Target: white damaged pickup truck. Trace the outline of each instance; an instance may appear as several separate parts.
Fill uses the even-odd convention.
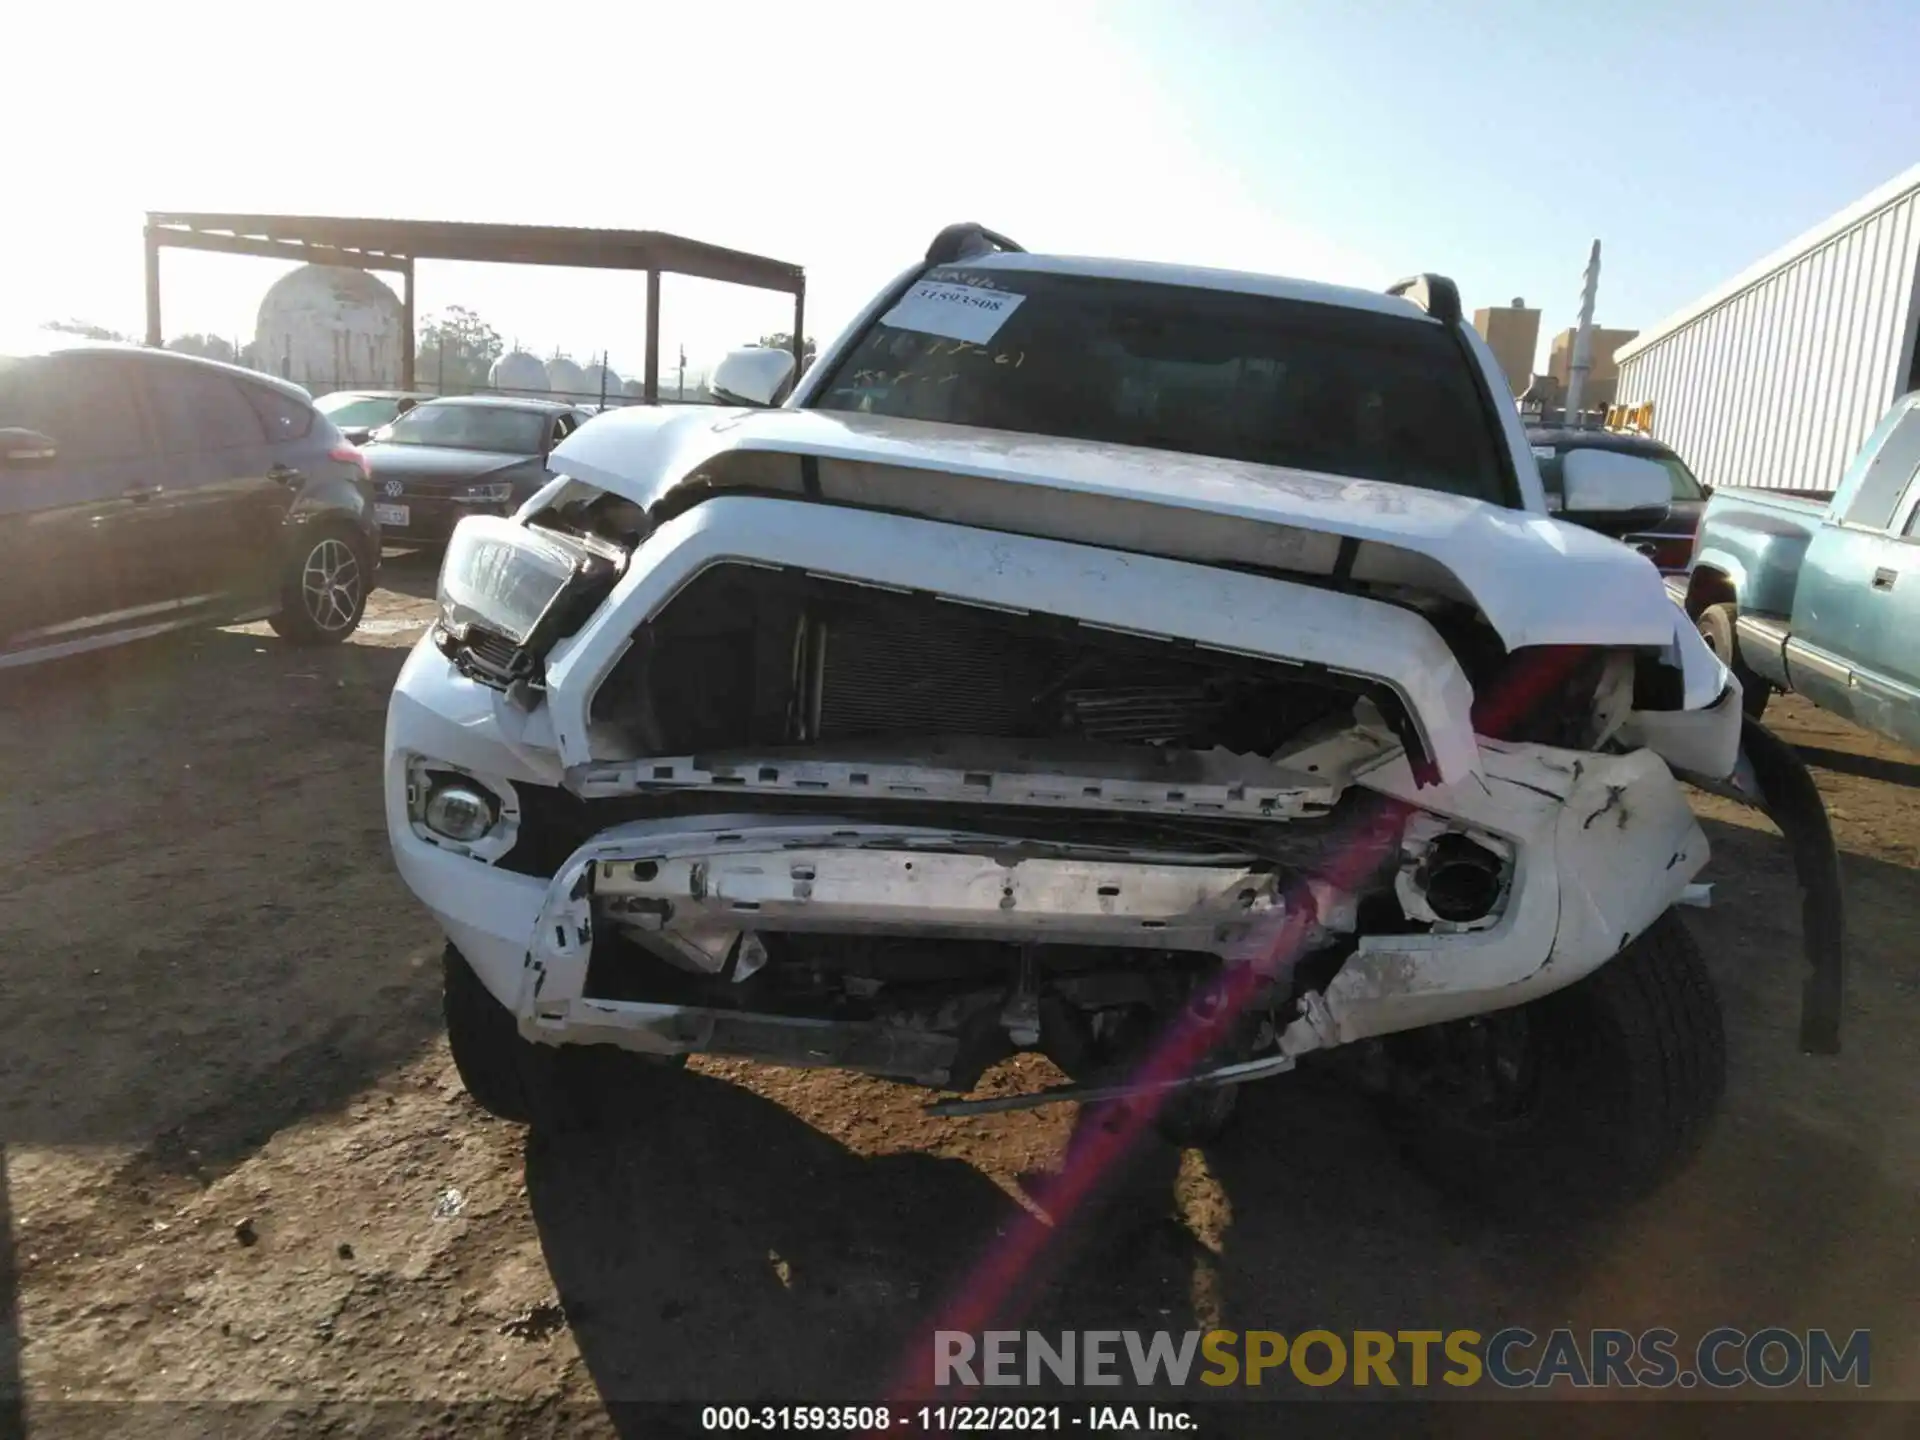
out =
[[[446,1018],[459,1073],[482,1107],[533,1124],[578,1123],[611,1096],[633,1104],[690,1052],[849,1068],[947,1091],[942,1113],[1097,1098],[1148,1107],[1176,1141],[1203,1141],[1228,1121],[1240,1084],[1325,1057],[1380,1097],[1421,1154],[1451,1178],[1506,1188],[1547,1177],[1589,1192],[1644,1190],[1692,1148],[1724,1088],[1718,1001],[1675,905],[1709,854],[1676,775],[1734,786],[1742,760],[1741,693],[1641,555],[1548,514],[1522,424],[1450,281],[1427,275],[1383,295],[1247,274],[1034,255],[977,226],[950,226],[791,387],[791,359],[766,350],[729,358],[713,382],[750,405],[630,409],[593,419],[554,452],[555,480],[512,517],[463,521],[443,561],[440,621],[409,658],[390,703],[384,769],[392,848],[405,881],[446,930]],[[1630,530],[1669,494],[1659,469],[1597,450],[1569,457],[1565,516]],[[987,1066],[1026,1049],[1050,1056],[1069,1082],[1034,1094],[966,1100]]]

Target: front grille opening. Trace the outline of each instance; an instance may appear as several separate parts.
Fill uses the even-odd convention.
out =
[[[672,755],[874,739],[903,740],[953,736],[1093,742],[1268,754],[1316,722],[1346,717],[1360,695],[1371,696],[1390,720],[1406,721],[1396,694],[1380,686],[1301,666],[1241,657],[1086,626],[1055,616],[1017,614],[756,567],[718,566],[696,579],[641,631],[593,701],[593,722],[623,737],[634,755]]]

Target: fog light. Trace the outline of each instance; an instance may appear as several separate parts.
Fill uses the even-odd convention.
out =
[[[1425,891],[1428,905],[1439,920],[1454,923],[1469,923],[1485,918],[1497,906],[1503,886],[1502,860],[1463,835],[1444,834],[1436,840],[1425,863]]]
[[[461,783],[448,783],[435,786],[428,795],[422,818],[427,828],[448,839],[464,843],[479,841],[493,828],[494,810],[488,797],[477,788]]]

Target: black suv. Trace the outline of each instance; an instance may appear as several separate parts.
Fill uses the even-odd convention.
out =
[[[0,667],[29,663],[190,626],[267,618],[281,636],[300,644],[338,643],[356,629],[380,561],[380,536],[367,493],[365,460],[296,386],[238,367],[137,346],[88,344],[0,354]]]

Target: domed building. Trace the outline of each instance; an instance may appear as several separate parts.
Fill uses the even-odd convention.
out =
[[[502,355],[492,363],[489,373],[489,387],[500,394],[544,398],[549,391],[550,381],[545,364],[533,354],[516,350]]]
[[[579,365],[564,356],[556,355],[546,365],[550,393],[555,399],[578,402],[587,400],[589,388],[585,373]],[[592,393],[597,397],[597,386]]]
[[[372,273],[355,268],[306,265],[277,280],[260,303],[252,352],[257,367],[317,391],[337,387],[394,387],[400,383],[405,325],[401,299]]]
[[[623,379],[617,373],[597,362],[584,367],[584,403],[600,404],[603,393],[608,404],[619,403],[624,396]]]

